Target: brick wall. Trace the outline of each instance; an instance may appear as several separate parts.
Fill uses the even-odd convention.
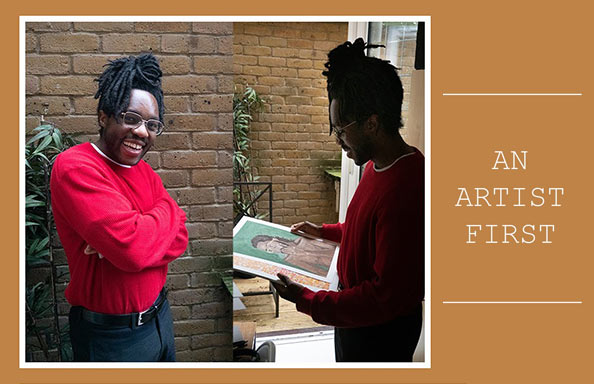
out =
[[[161,177],[168,191],[187,213],[190,243],[185,254],[170,265],[167,285],[174,318],[178,361],[218,361],[231,359],[231,299],[222,284],[218,272],[232,269],[232,186],[232,23],[174,23],[80,22],[44,23],[26,23],[26,122],[27,132],[39,124],[40,116],[47,106],[46,119],[64,131],[75,134],[82,141],[97,140],[96,100],[92,97],[97,89],[95,79],[109,59],[149,51],[155,53],[162,65],[166,113],[165,117],[166,131],[156,139],[154,148],[144,157]],[[64,254],[57,253],[60,271],[67,272]],[[59,309],[62,316],[67,315],[68,307],[63,301]],[[63,298],[65,283],[63,279],[59,295]]]
[[[273,185],[273,222],[288,225],[306,219],[315,222],[336,222],[338,217],[335,208],[335,186],[330,177],[324,174],[324,167],[340,167],[341,152],[333,137],[328,136],[328,106],[325,77],[321,75],[328,51],[347,40],[347,23],[234,23],[233,29],[234,71],[234,82],[239,85],[249,84],[267,101],[265,112],[256,115],[251,127],[252,150],[251,155],[254,173],[260,176],[260,181],[271,181]]]

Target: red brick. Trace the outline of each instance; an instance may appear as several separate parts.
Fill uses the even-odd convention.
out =
[[[236,34],[232,37],[234,37],[234,44],[241,46],[245,48],[247,46],[254,46],[259,45],[259,39],[257,36],[243,35],[238,35]]]
[[[287,59],[287,66],[289,67],[302,68],[312,68],[313,64],[312,60],[304,59]]]
[[[213,205],[203,206],[201,220],[206,221],[218,221],[222,219],[231,219],[233,212],[233,206],[230,204],[223,204],[221,205]]]
[[[73,99],[74,103],[73,102],[74,108],[74,114],[80,114],[93,115],[97,113],[96,108],[97,110],[97,101],[92,95],[87,97],[76,97]]]
[[[196,169],[192,171],[192,185],[197,186],[220,185],[231,185],[233,181],[232,171],[230,169],[226,169]],[[221,166],[219,163],[217,166]]]
[[[134,23],[130,22],[110,22],[105,21],[101,22],[74,22],[74,31],[95,32],[132,32],[134,28]]]
[[[199,240],[194,240],[190,242],[193,253],[201,255],[227,255],[232,253],[232,241],[216,240],[209,240],[201,239]],[[198,268],[193,271],[199,270]],[[205,268],[201,269],[205,271]]]
[[[331,41],[319,40],[318,41],[314,41],[314,49],[328,52],[333,49],[338,45],[335,41]]]
[[[213,319],[204,319],[200,320],[194,320],[180,321],[176,323],[175,328],[176,335],[183,336],[210,333],[214,332],[215,328],[215,323]],[[189,302],[196,303],[192,297],[193,293],[196,301],[199,298],[194,294],[194,290],[187,290],[188,294],[184,302]],[[199,358],[193,361],[205,361],[212,352],[208,351],[204,356],[197,356],[196,351],[192,351],[193,355],[193,358]],[[174,295],[171,300],[173,303],[179,295]]]
[[[287,47],[287,39],[283,38],[274,37],[268,36],[260,36],[259,40],[260,44],[264,46],[275,47]]]
[[[189,168],[208,167],[216,165],[216,152],[212,151],[172,151],[170,152],[164,152],[162,155],[164,168],[172,169],[181,168]]]
[[[138,22],[134,24],[134,28],[136,32],[159,33],[177,33],[188,32],[191,28],[191,24],[187,22]]]
[[[288,39],[287,42],[287,47],[290,48],[307,49],[311,50],[313,47],[313,41],[309,40],[299,39]]]
[[[187,76],[164,76],[162,81],[163,83],[163,91],[165,94],[210,93],[214,92],[216,88],[216,80],[211,76],[198,76],[191,75]]]
[[[183,189],[169,190],[179,204],[183,205],[194,204],[211,204],[215,202],[214,188],[211,187],[207,188],[195,188]],[[200,268],[197,268],[193,271],[200,270]]]
[[[231,113],[233,106],[232,95],[209,95],[205,96],[192,96],[192,110],[195,112],[224,112]]]
[[[244,65],[257,65],[258,61],[258,57],[257,56],[239,55],[233,55],[233,60],[232,60],[234,64]]]
[[[237,84],[245,84],[243,85],[250,84],[255,84],[257,79],[257,77],[252,75],[248,75],[242,74],[239,75],[235,74],[234,77],[234,82]]]
[[[293,105],[272,105],[272,110],[271,108],[272,113],[296,113],[297,111],[297,106]]]
[[[312,102],[310,97],[302,96],[287,96],[286,99],[287,104],[300,105],[308,105]]]
[[[72,57],[73,69],[74,73],[79,74],[101,74],[105,70],[104,66],[108,64],[110,60],[114,60],[123,56],[117,55],[75,55]]]
[[[67,22],[26,22],[26,29],[30,31],[43,32],[47,32],[66,31],[71,28],[71,23]]]
[[[168,275],[167,278],[166,283],[169,290],[178,290],[182,289],[190,287],[189,286],[189,277],[186,275]]]
[[[157,53],[160,49],[161,43],[160,35],[133,33],[135,34],[107,34],[102,36],[102,46],[103,52],[109,53],[114,52],[122,53],[127,52],[136,53],[152,51]]]
[[[150,151],[144,156],[143,160],[147,162],[154,170],[158,169],[161,165],[160,152]]]
[[[37,50],[37,40],[38,42],[37,36],[31,33],[27,33],[26,35],[25,44],[25,48],[26,52],[33,52]]]
[[[260,36],[262,35],[267,36],[272,35],[272,27],[269,25],[262,23],[245,23],[244,26],[243,33],[250,35],[256,35]]]
[[[312,69],[299,69],[298,72],[299,77],[304,78],[308,78],[317,79],[323,76],[320,70]]]
[[[98,125],[96,116],[67,116],[60,117],[59,116],[48,118],[48,120],[53,123],[61,130],[68,133],[93,133],[98,132]]]
[[[185,113],[189,112],[190,108],[190,98],[187,96],[169,96],[165,95],[164,98],[165,111],[167,114],[178,113]]]
[[[51,95],[93,95],[96,91],[97,86],[93,77],[85,76],[63,76],[59,77],[55,76],[45,76],[41,78],[40,87],[41,93]]]
[[[219,93],[226,94],[232,94],[234,90],[234,84],[233,77],[227,75],[217,76],[217,90]]]
[[[288,59],[275,57],[262,56],[258,58],[258,64],[262,66],[279,67],[283,67],[288,64],[287,60]]]
[[[167,150],[186,149],[190,149],[190,133],[178,133],[168,132],[167,126],[164,132],[162,135],[155,139],[153,149],[160,151]]]
[[[257,46],[243,46],[243,52],[245,55],[264,56],[270,56],[273,50],[269,47]],[[274,55],[272,56],[278,56],[276,55],[272,54]]]
[[[251,87],[261,96],[269,95],[271,87],[263,85],[258,85],[256,84]],[[263,112],[268,112],[270,109],[270,105],[266,103],[263,107]]]
[[[291,95],[295,95],[297,91],[294,87],[286,86],[282,86],[278,87],[274,86],[271,88],[271,92],[276,95],[282,95],[280,96]]]
[[[213,130],[220,131],[225,131],[232,132],[233,130],[233,116],[229,113],[220,113],[217,118],[216,121],[216,126]]]
[[[291,68],[272,68],[271,71],[271,75],[274,76],[287,77],[287,78],[293,77],[297,77],[298,74],[297,69]]]
[[[40,52],[54,52],[58,53],[62,52],[67,53],[97,52],[99,47],[99,37],[93,34],[83,33],[53,33],[49,34],[43,34],[39,36]]]
[[[264,77],[260,77],[258,81],[260,85],[261,84],[265,85],[284,86],[285,84],[285,79],[280,77],[276,77],[262,76]]]
[[[191,35],[189,39],[189,53],[215,53],[217,49],[217,40],[212,36],[208,36],[204,35],[200,36]]]
[[[233,72],[233,60],[232,56],[194,56],[193,62],[194,72],[202,74],[215,74],[219,73],[232,74]]]
[[[223,167],[228,168],[232,168],[233,166],[233,154],[231,150],[229,149],[230,150],[222,151],[217,151],[217,164],[219,168]]]
[[[70,99],[65,97],[42,96],[44,97],[26,97],[26,114],[43,115],[65,115],[70,113]]]
[[[227,56],[232,56],[233,52],[233,37],[231,36],[224,36],[216,38],[217,44],[217,52],[220,54],[229,55]]]
[[[231,35],[233,32],[233,22],[196,22],[192,24],[192,31],[196,33],[204,34],[223,35]]]
[[[312,40],[325,40],[329,37],[327,33],[323,31],[304,30],[302,31],[301,32],[301,37],[305,39]]]
[[[161,51],[167,53],[188,53],[190,45],[190,40],[189,36],[185,35],[163,35],[161,38]]]
[[[292,38],[299,38],[300,36],[300,30],[281,27],[275,26],[273,35],[277,37]]]
[[[217,187],[216,188],[216,202],[219,203],[227,203],[232,202],[233,198],[233,190],[232,186],[219,186]]]
[[[70,67],[69,58],[65,56],[51,55],[45,55],[41,56],[35,55],[27,55],[26,60],[26,73],[29,74],[39,75],[54,74],[68,74]]]
[[[160,66],[163,73],[169,75],[182,74],[186,74],[190,73],[191,69],[191,65],[190,58],[186,56],[158,56]]]
[[[157,172],[161,178],[163,183],[166,188],[177,187],[183,187],[189,185],[189,177],[188,172],[179,170],[158,170]]]
[[[186,223],[186,225],[190,239],[200,239],[198,238],[207,239],[211,239],[217,237],[217,227],[215,223],[207,223],[209,222],[202,223]]]
[[[265,76],[270,75],[271,71],[270,68],[266,67],[258,66],[249,66],[245,65],[244,67],[243,65],[243,73],[248,74],[246,75]]]
[[[30,134],[33,129],[40,125],[40,116],[27,116],[25,119],[25,123],[26,135]]]
[[[328,111],[327,107],[323,106],[301,105],[298,108],[297,114],[298,113],[302,114],[317,115],[322,115],[326,116],[328,115]]]
[[[286,85],[291,87],[295,87],[296,88],[301,92],[301,88],[313,87],[312,86],[312,81],[313,80],[309,79],[308,79],[286,78]],[[296,72],[298,71],[295,69],[291,69]],[[294,75],[297,76],[297,74]]]
[[[296,58],[299,57],[299,50],[295,48],[282,48],[276,47],[272,49],[272,56],[277,57],[292,57]]]

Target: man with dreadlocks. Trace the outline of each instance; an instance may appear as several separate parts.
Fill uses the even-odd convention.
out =
[[[186,250],[188,238],[185,213],[167,193],[159,177],[142,158],[163,130],[163,95],[161,87],[162,72],[156,59],[151,53],[135,57],[131,56],[111,61],[97,80],[99,139],[94,143],[83,143],[68,150],[57,156],[51,176],[51,195],[56,227],[68,260],[70,281],[64,293],[71,306],[69,318],[70,332],[75,361],[175,361],[175,354],[172,317],[164,290],[168,265]]]
[[[420,333],[422,322],[422,301],[424,297],[424,156],[416,149],[406,144],[400,135],[403,88],[395,68],[386,61],[366,56],[364,50],[378,45],[366,45],[360,37],[354,43],[346,42],[331,51],[323,73],[326,77],[329,99],[330,129],[336,136],[337,143],[357,165],[367,164],[357,189],[349,205],[344,223],[317,225],[307,222],[294,224],[292,229],[341,243],[337,266],[340,284],[338,292],[324,291],[314,292],[279,274],[279,282],[274,283],[281,296],[295,303],[298,310],[312,316],[316,322],[335,326],[335,352],[337,361],[411,361]]]

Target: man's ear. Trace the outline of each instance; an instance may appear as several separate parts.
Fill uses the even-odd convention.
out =
[[[379,118],[377,114],[372,114],[367,120],[365,125],[367,130],[371,133],[376,134],[379,132],[380,126],[379,122]]]
[[[102,110],[100,110],[98,114],[98,122],[100,126],[100,127],[104,128],[106,126],[108,118],[107,114]]]

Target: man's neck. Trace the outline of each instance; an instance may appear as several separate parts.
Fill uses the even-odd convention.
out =
[[[374,163],[376,168],[380,169],[389,166],[402,156],[414,152],[414,148],[405,143],[399,133],[394,135],[383,133],[378,138],[373,158],[371,159]]]

